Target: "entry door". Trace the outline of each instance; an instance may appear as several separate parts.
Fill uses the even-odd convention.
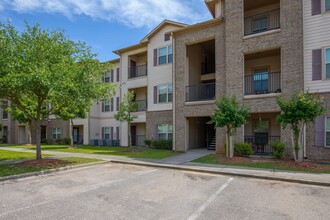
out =
[[[19,144],[26,144],[26,133],[25,126],[19,126]]]
[[[78,143],[79,141],[79,128],[73,128],[73,139],[74,143]]]
[[[269,72],[268,68],[255,68],[254,71],[254,91],[257,95],[258,94],[268,93],[269,83]]]
[[[132,60],[130,60],[130,78],[132,78],[137,77],[136,62]]]
[[[46,136],[46,126],[41,126],[41,140],[44,139],[48,138]]]
[[[131,134],[132,146],[136,146],[136,138],[137,140],[136,133],[136,126],[131,126]]]
[[[255,143],[258,144],[266,144],[268,143],[269,131],[269,120],[266,120],[262,119],[260,120],[255,120],[254,123],[254,131]]]

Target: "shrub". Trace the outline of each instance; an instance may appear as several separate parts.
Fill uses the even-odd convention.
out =
[[[41,143],[44,144],[48,144],[48,140],[46,138],[42,138],[44,139],[41,139]]]
[[[152,146],[162,149],[172,149],[172,140],[156,140],[152,142]]]
[[[1,138],[0,136],[0,143],[3,143],[4,142],[4,138]]]
[[[285,155],[285,144],[283,142],[279,141],[275,141],[275,142],[270,143],[270,148],[271,146],[274,150],[273,154],[274,158],[279,159],[283,159]]]
[[[253,154],[253,150],[251,145],[247,143],[236,143],[234,146],[234,151],[235,155],[244,155],[246,156],[251,155]]]
[[[71,138],[69,137],[64,137],[62,140],[62,144],[63,144],[67,145],[71,143]]]
[[[146,140],[144,141],[145,145],[147,145],[149,148],[151,146],[153,142],[150,140]]]

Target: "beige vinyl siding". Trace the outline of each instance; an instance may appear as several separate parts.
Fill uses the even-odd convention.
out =
[[[330,80],[320,80],[312,81],[312,50],[321,49],[326,47],[330,47],[330,11],[325,12],[321,13],[323,14],[311,16],[311,1],[304,1],[304,82],[305,90],[309,90],[311,92],[330,92]]]
[[[166,103],[162,103],[154,104],[153,97],[153,90],[154,86],[166,84],[172,84],[172,63],[165,64],[153,66],[153,53],[154,49],[168,46],[172,45],[172,38],[168,41],[164,41],[164,37],[165,33],[169,32],[178,28],[178,27],[171,25],[167,25],[154,36],[152,37],[148,46],[148,111],[171,110],[172,108],[172,102]]]

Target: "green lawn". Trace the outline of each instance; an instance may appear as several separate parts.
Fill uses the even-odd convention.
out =
[[[18,152],[4,150],[0,150],[0,161],[9,160],[15,160],[26,159],[35,158],[36,156],[36,154],[34,153]],[[45,156],[52,156],[50,155],[42,155]]]
[[[320,171],[320,170],[307,169],[284,166],[279,164],[275,162],[227,162],[217,161],[219,160],[217,159],[222,157],[222,155],[212,154],[196,159],[191,162],[210,164],[224,165],[231,166],[236,166],[253,168],[270,169],[280,170],[287,171],[300,171],[304,172],[321,173],[326,173],[330,174],[330,165],[323,165],[328,167],[328,169]]]
[[[70,152],[75,153],[96,154],[122,156],[133,158],[140,158],[157,159],[161,159],[173,156],[180,154],[178,153],[172,152],[168,150],[159,149],[139,148],[133,148],[132,151],[126,147],[116,147],[84,146],[80,146],[76,148],[71,148],[67,146],[61,145],[43,145],[41,149],[51,151]],[[14,145],[9,147],[20,148],[35,150],[35,146]]]
[[[74,157],[67,157],[69,158],[64,158],[58,159],[64,164],[55,164],[31,165],[27,164],[27,165],[18,164],[4,165],[0,165],[0,177],[13,175],[32,172],[45,170],[62,167],[76,165],[89,163],[102,161],[103,160],[95,159],[84,158]]]

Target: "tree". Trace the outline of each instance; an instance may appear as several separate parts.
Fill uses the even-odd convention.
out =
[[[102,94],[109,94],[112,86],[103,87],[100,80],[105,67],[95,59],[95,55],[91,53],[90,49],[84,42],[73,42],[66,37],[63,30],[58,29],[52,30],[43,30],[38,24],[31,26],[26,23],[26,29],[19,33],[9,22],[6,24],[0,23],[0,99],[10,101],[11,105],[20,110],[36,129],[36,158],[41,160],[41,122],[51,115],[61,114],[59,108],[67,107],[68,100],[73,100],[75,95],[74,90],[82,86],[82,82],[91,85],[86,94],[92,93],[94,88],[101,86],[109,91]],[[87,105],[91,104],[86,102]]]
[[[19,123],[26,124],[28,132],[28,144],[31,144],[32,142],[32,137],[31,132],[32,134],[31,128],[32,130],[31,124],[31,120],[27,117],[26,116],[21,110],[17,108],[16,109],[14,105],[9,109],[9,112],[14,120],[18,121]]]
[[[237,134],[237,129],[248,122],[246,119],[249,114],[249,109],[245,106],[240,106],[237,101],[235,97],[224,97],[216,102],[216,108],[214,113],[211,117],[211,122],[214,123],[215,127],[226,127],[226,156],[232,158],[234,154],[233,135]]]
[[[114,115],[117,121],[126,122],[128,123],[128,147],[131,147],[131,123],[134,119],[138,117],[139,116],[131,113],[136,111],[136,102],[132,100],[134,100],[134,94],[133,92],[129,92],[124,95],[122,102],[120,102],[119,107],[119,111]]]
[[[303,155],[304,153],[302,147],[305,134],[304,127],[309,123],[314,122],[317,117],[325,113],[325,110],[323,106],[324,102],[322,98],[318,98],[311,94],[307,92],[302,92],[295,95],[290,99],[287,100],[282,97],[277,97],[277,102],[281,109],[281,114],[277,118],[283,128],[289,127],[291,131],[292,149],[293,158],[297,162],[301,162],[303,159]]]

